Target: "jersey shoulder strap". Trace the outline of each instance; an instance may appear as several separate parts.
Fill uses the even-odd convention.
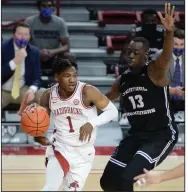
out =
[[[54,85],[50,88],[50,95],[51,99],[56,98],[57,98],[58,84],[58,83]]]

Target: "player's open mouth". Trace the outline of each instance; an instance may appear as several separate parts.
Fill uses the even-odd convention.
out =
[[[133,65],[134,63],[134,59],[129,59],[127,60],[129,65]]]
[[[75,87],[75,85],[70,85],[68,86],[70,89],[74,89]]]

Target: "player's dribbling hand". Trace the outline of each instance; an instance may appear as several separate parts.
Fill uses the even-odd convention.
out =
[[[82,142],[87,140],[88,137],[88,143],[90,141],[92,132],[93,130],[93,126],[89,123],[87,123],[85,124],[81,127],[80,128],[80,136],[79,140],[82,141]]]
[[[21,102],[20,108],[18,114],[21,115],[28,104],[34,99],[35,95],[34,91],[31,89],[29,89],[25,94]]]
[[[34,137],[34,141],[44,146],[53,145],[52,143],[48,138],[40,136],[41,137]]]
[[[25,108],[24,112],[27,111],[33,112],[39,105],[37,103],[33,103],[29,105]]]
[[[141,187],[145,187],[151,184],[159,184],[161,181],[161,177],[160,173],[156,173],[152,171],[148,171],[147,169],[143,169],[144,173],[144,174],[139,175],[135,177],[134,178],[135,181],[137,181],[135,184],[135,186]]]
[[[29,89],[25,94],[26,98],[26,102],[27,104],[32,101],[33,101],[34,97],[35,99],[35,94],[33,90],[31,89]]]
[[[175,6],[171,6],[171,4],[169,3],[165,3],[165,15],[164,19],[161,13],[162,12],[157,12],[158,15],[161,21],[161,22],[166,30],[169,32],[173,31],[175,18],[174,19],[174,14]]]

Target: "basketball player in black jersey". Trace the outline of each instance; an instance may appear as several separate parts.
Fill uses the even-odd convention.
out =
[[[148,41],[145,38],[137,37],[130,42],[127,51],[127,56],[129,65],[129,69],[125,71],[113,85],[111,91],[105,95],[111,100],[115,100],[119,95],[122,97],[123,103],[131,128],[127,137],[123,139],[113,153],[108,163],[100,180],[100,185],[104,191],[123,191],[129,192],[133,191],[134,177],[143,173],[143,168],[150,170],[162,162],[173,148],[177,141],[178,135],[178,131],[174,121],[173,115],[170,109],[169,100],[168,82],[166,77],[173,48],[174,17],[173,16],[175,7],[171,7],[171,3],[165,3],[165,17],[163,18],[162,13],[157,12],[166,31],[164,42],[163,51],[161,55],[157,60],[147,64],[149,45]]]

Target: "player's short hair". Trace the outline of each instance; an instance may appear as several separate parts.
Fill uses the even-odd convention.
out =
[[[50,1],[52,4],[52,6],[56,5],[54,4],[54,0],[41,0],[37,0],[37,7],[40,9],[42,2],[49,2]]]
[[[143,37],[136,37],[131,41],[136,42],[141,42],[142,43],[145,50],[145,51],[149,51],[149,43],[147,39]]]
[[[56,56],[54,59],[53,63],[52,64],[52,70],[53,74],[61,73],[62,72],[71,67],[75,67],[76,70],[78,70],[78,66],[75,59],[67,57],[60,56]]]
[[[180,39],[185,39],[185,31],[181,29],[177,28],[175,28],[174,33],[174,37],[176,37]]]
[[[27,23],[21,22],[17,23],[13,28],[13,35],[15,33],[18,27],[21,27],[28,28],[30,31],[30,27]]]

